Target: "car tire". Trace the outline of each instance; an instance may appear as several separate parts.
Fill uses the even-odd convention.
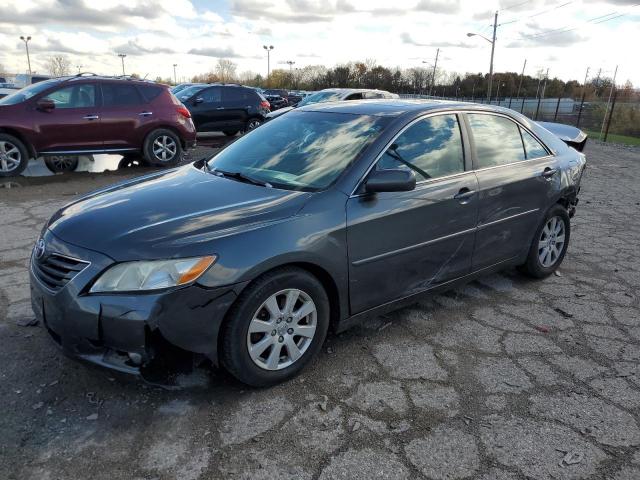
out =
[[[145,139],[143,150],[145,160],[151,165],[167,167],[172,167],[176,165],[181,161],[183,152],[181,142],[178,136],[170,130],[166,129],[158,129],[151,132]]]
[[[536,232],[529,250],[526,262],[520,266],[520,270],[524,273],[534,278],[544,278],[552,274],[559,267],[563,260],[566,253],[570,238],[570,218],[566,209],[561,204],[556,204],[548,211]]]
[[[53,156],[46,156],[44,159],[45,164],[50,171],[54,173],[59,173],[72,172],[76,170],[78,166],[79,160],[79,156],[65,155],[55,155]]]
[[[28,164],[30,155],[27,148],[22,141],[12,135],[0,133],[0,177],[10,177],[17,176],[24,171]]]
[[[291,379],[301,371],[319,352],[325,339],[329,325],[330,306],[326,292],[318,279],[305,270],[293,267],[287,267],[270,272],[259,277],[243,291],[226,316],[221,332],[220,359],[227,371],[241,382],[254,387],[265,387]]]
[[[227,136],[231,137],[236,135],[239,131],[240,130],[224,130],[223,133]]]
[[[254,117],[255,118],[250,118],[245,125],[243,132],[247,133],[256,128],[257,128],[263,123],[261,119]]]

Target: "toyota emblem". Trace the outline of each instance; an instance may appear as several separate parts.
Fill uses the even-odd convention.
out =
[[[44,239],[40,238],[36,243],[34,250],[35,258],[40,259],[44,256],[45,252],[45,243]]]

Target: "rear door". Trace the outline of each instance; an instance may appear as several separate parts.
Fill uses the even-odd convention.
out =
[[[195,126],[198,132],[217,131],[222,129],[226,120],[226,114],[222,99],[222,89],[218,86],[213,86],[205,89],[199,92],[190,101],[190,108]]]
[[[50,152],[85,150],[98,150],[102,148],[102,129],[99,104],[99,95],[95,82],[77,82],[73,81],[41,97],[52,99],[56,107],[51,111],[44,112],[34,108],[34,123],[40,133],[34,136],[34,147],[39,153]]]
[[[104,139],[104,148],[108,150],[137,148],[141,148],[147,124],[152,121],[153,113],[134,83],[126,81],[100,81],[103,103],[101,114]]]
[[[457,114],[440,114],[416,120],[402,131],[380,157],[374,169],[408,168],[416,172],[418,182],[414,191],[354,195],[347,201],[347,230],[350,277],[350,297],[352,313],[357,313],[389,301],[408,296],[469,273],[472,259],[474,234],[478,214],[477,181],[469,159],[469,150],[464,147],[462,131]]]
[[[242,128],[248,119],[249,113],[252,107],[251,102],[248,98],[246,89],[239,87],[224,87],[222,90],[222,101],[224,110],[224,127],[229,128]]]
[[[507,116],[479,112],[466,114],[474,149],[474,164],[479,186],[479,214],[475,253],[473,259],[473,269],[478,270],[515,257],[528,250],[534,233],[545,213],[553,194],[552,190],[553,182],[559,180],[556,170],[556,160],[531,133]]]

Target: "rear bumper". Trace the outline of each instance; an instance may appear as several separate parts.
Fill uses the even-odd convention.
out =
[[[227,311],[236,298],[238,286],[210,289],[196,285],[168,291],[145,294],[107,295],[86,294],[87,285],[104,269],[104,262],[114,262],[96,253],[73,246],[60,253],[92,262],[89,266],[79,273],[58,291],[54,292],[40,281],[34,269],[30,269],[32,307],[36,317],[47,330],[54,341],[67,356],[90,363],[127,373],[140,374],[140,368],[166,354],[166,343],[186,351],[200,354],[209,358],[217,365],[218,331]],[[48,231],[45,235],[47,247],[59,253],[61,242]]]

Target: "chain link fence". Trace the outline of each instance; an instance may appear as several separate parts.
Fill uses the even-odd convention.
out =
[[[534,120],[560,123],[575,126],[587,132],[590,138],[607,142],[620,143],[631,145],[640,145],[640,99],[632,96],[623,90],[614,90],[604,98],[587,99],[583,96],[579,98],[510,98],[492,99],[490,103],[486,98],[444,97],[430,97],[425,95],[401,94],[402,98],[440,99],[497,105],[515,110]]]

